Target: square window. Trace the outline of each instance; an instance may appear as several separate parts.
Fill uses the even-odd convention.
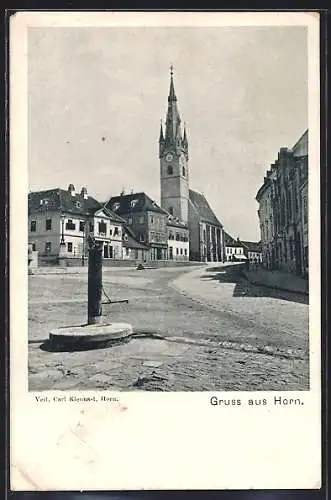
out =
[[[30,231],[32,232],[36,232],[36,221],[34,220],[33,219],[30,223]]]

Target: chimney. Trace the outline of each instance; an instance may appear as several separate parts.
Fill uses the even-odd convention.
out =
[[[88,197],[87,191],[86,187],[82,187],[81,192],[81,197],[82,195],[84,199],[87,199]]]
[[[75,188],[73,184],[69,184],[68,189],[68,193],[69,191],[71,195],[74,196],[75,196],[76,192],[75,194]]]

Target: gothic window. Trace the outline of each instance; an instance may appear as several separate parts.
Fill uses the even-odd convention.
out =
[[[186,174],[185,166],[183,166],[182,169],[182,175],[185,176]]]
[[[168,165],[167,170],[167,174],[169,175],[173,175],[173,167],[170,165]]]

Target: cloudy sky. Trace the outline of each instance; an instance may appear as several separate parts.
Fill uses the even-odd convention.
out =
[[[165,28],[74,27],[29,28],[28,45],[29,147],[29,190],[38,190],[56,187],[66,188],[72,182],[79,191],[84,184],[90,194],[102,201],[122,190],[144,191],[155,200],[160,200],[158,145],[160,119],[166,115],[170,63],[174,64],[174,79],[180,112],[188,130],[190,161],[190,188],[203,192],[227,231],[244,239],[259,239],[256,194],[267,168],[276,158],[280,147],[293,145],[307,128],[307,58],[306,29],[302,27],[207,27]]]

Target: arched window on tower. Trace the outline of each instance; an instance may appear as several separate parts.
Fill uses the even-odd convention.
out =
[[[169,175],[173,175],[173,167],[170,165],[168,165],[167,170],[167,174]]]
[[[171,207],[170,205],[169,210],[170,215],[173,215],[174,211],[172,205]]]
[[[186,173],[185,166],[183,166],[182,169],[182,174],[185,178]]]

